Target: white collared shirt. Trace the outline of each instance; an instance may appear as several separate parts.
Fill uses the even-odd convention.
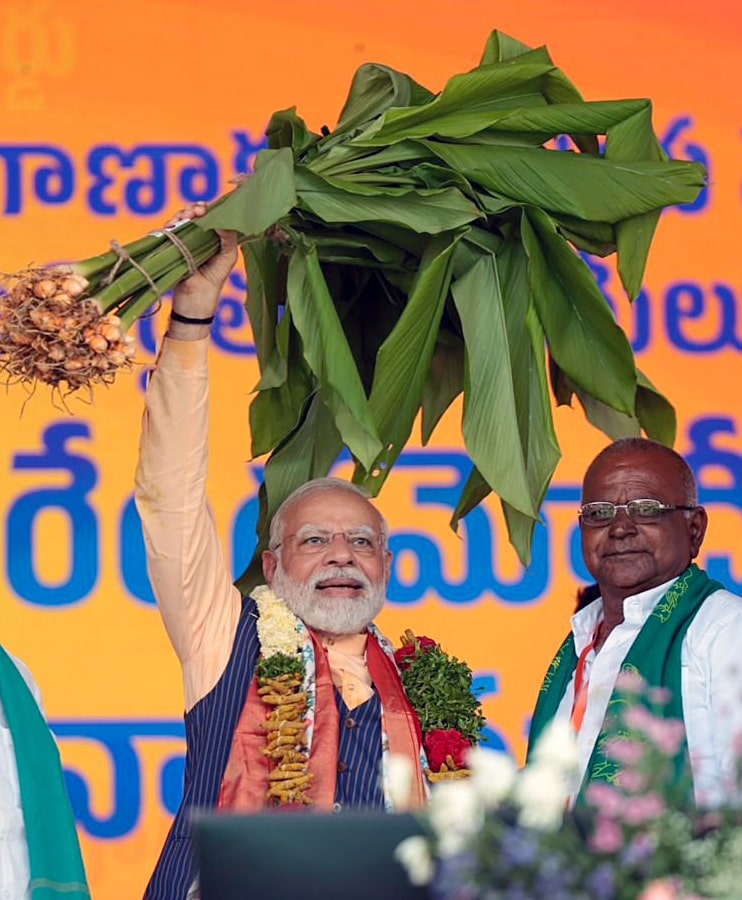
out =
[[[17,768],[13,743],[4,712],[0,703],[0,900],[28,900],[30,896],[30,871]],[[42,706],[40,691],[28,668],[18,659],[11,657],[40,707]]]
[[[681,684],[683,707],[696,801],[700,807],[718,807],[742,796],[741,786],[737,777],[737,760],[742,750],[742,598],[721,589],[709,596],[697,612],[684,637],[681,654]],[[670,582],[624,599],[624,621],[612,630],[599,653],[591,652],[587,657],[585,670],[589,678],[586,710],[582,726],[577,736],[581,769],[571,794],[576,796],[605,716],[609,700],[622,664],[633,642],[658,601],[670,586]],[[604,612],[600,598],[575,614],[571,620],[577,656],[588,645]],[[574,675],[557,710],[557,718],[570,719],[574,696]]]

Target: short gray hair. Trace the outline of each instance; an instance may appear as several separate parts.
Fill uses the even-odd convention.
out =
[[[386,551],[388,544],[388,528],[386,520],[377,508],[370,503],[370,497],[368,492],[360,486],[336,477],[320,477],[306,482],[294,490],[280,505],[273,517],[270,525],[269,542],[269,549],[274,552],[278,551],[283,538],[284,526],[284,521],[289,510],[299,502],[307,497],[319,492],[341,491],[359,497],[368,502],[377,513],[381,523],[382,549]]]

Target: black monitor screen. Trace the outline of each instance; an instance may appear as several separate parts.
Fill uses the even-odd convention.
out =
[[[380,812],[314,813],[266,813],[252,815],[202,814],[195,816],[193,826],[200,872],[201,900],[354,900],[422,900],[429,896],[425,890],[411,885],[404,870],[393,856],[396,847],[405,837],[422,832],[413,815],[385,814]]]

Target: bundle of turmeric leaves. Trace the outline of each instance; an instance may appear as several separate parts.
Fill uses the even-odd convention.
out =
[[[452,78],[438,95],[392,68],[368,63],[357,71],[336,128],[312,133],[293,109],[276,112],[267,128],[268,149],[259,154],[254,173],[180,237],[184,243],[201,229],[234,229],[241,234],[249,287],[247,302],[261,373],[250,411],[253,456],[269,454],[261,494],[260,539],[277,505],[302,481],[326,474],[345,447],[355,460],[354,480],[377,494],[421,416],[424,443],[452,402],[463,392],[463,439],[474,466],[454,512],[454,524],[493,490],[501,499],[511,539],[522,561],[528,562],[533,526],[560,454],[550,404],[580,401],[589,419],[611,436],[643,432],[670,445],[676,432],[673,408],[636,367],[633,353],[579,251],[605,256],[616,252],[618,271],[629,299],[638,295],[654,230],[663,207],[694,201],[706,177],[700,164],[666,159],[653,130],[649,100],[586,101],[543,49],[532,49],[501,33],[492,32],[477,68]],[[160,289],[184,274],[174,267],[156,281]],[[257,556],[241,583],[246,588],[258,577]],[[555,149],[558,136],[568,137],[572,150]],[[152,288],[142,281],[139,297]]]

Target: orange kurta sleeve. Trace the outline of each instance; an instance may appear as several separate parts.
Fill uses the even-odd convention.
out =
[[[242,601],[227,567],[206,496],[209,427],[208,340],[181,341],[165,338],[147,390],[135,484],[135,500],[143,526],[149,575],[167,633],[182,664],[186,710],[191,708],[215,686],[224,670],[230,654]]]

